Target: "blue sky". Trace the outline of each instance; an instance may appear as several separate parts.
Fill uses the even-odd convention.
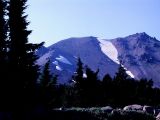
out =
[[[106,38],[110,39],[111,38],[122,37],[139,32],[145,32],[151,36],[155,37],[160,40],[160,0],[28,0],[28,7],[26,11],[28,15],[29,15],[27,19],[31,22],[28,29],[34,30],[33,31],[29,38],[31,42],[38,43],[44,41],[46,42],[45,46],[48,46],[60,40],[72,37],[78,37],[93,36],[102,38]]]

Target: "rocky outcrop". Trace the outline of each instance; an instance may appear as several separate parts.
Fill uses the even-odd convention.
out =
[[[143,110],[143,106],[136,104],[132,105],[129,105],[124,107],[123,110],[134,111],[142,111]]]

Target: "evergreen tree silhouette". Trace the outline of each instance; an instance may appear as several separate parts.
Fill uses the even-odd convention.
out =
[[[123,81],[129,79],[130,77],[126,72],[126,71],[120,62],[120,65],[118,69],[118,71],[115,76],[115,79],[119,81]]]
[[[74,81],[75,81],[77,86],[80,86],[82,84],[83,80],[83,64],[80,58],[78,58],[77,67],[76,72],[73,77]]]
[[[112,103],[112,97],[113,85],[113,81],[110,75],[108,74],[106,74],[103,79],[102,82],[102,86],[103,92],[102,90],[103,94],[103,105],[113,104]]]
[[[89,67],[86,66],[86,75],[87,77],[85,79],[85,94],[86,102],[86,106],[98,106],[100,104],[99,100],[101,99],[100,86],[100,81],[98,80],[98,76],[99,70],[95,71],[97,72],[92,71]]]
[[[7,53],[6,55],[7,51],[7,23],[5,17],[7,13],[6,14],[6,9],[7,5],[6,1],[2,0],[0,0],[0,63],[1,69],[0,67],[1,71],[2,71],[4,67],[3,67],[5,63],[6,59],[7,55],[6,57]]]
[[[14,106],[11,108],[16,109],[14,108],[21,109],[31,109],[34,105],[36,101],[34,101],[35,99],[36,84],[39,73],[38,72],[39,69],[37,64],[34,62],[37,60],[37,56],[35,55],[35,51],[44,43],[38,44],[34,44],[28,43],[28,36],[31,32],[31,31],[26,29],[29,24],[30,23],[26,20],[27,16],[25,13],[25,9],[28,8],[26,4],[27,0],[10,0],[9,3],[8,9],[9,13],[8,12],[9,20],[9,35],[10,39],[9,48],[9,55],[10,75],[10,85],[11,91],[10,96],[11,94],[11,104]]]
[[[46,89],[47,98],[46,96],[47,100],[47,103],[46,101],[47,105],[47,110],[52,110],[53,108],[59,106],[57,105],[58,101],[57,102],[58,98],[58,91],[57,93],[58,89],[58,82],[57,84],[58,75],[52,75],[52,77],[48,84],[48,85]]]
[[[7,93],[9,92],[7,92],[9,88],[8,89],[7,76],[8,76],[7,71],[7,67],[8,69],[7,64],[7,33],[8,29],[7,24],[7,19],[5,19],[6,15],[7,15],[7,11],[6,10],[7,4],[6,0],[0,0],[0,97],[1,95],[0,104],[1,108],[0,109],[4,110],[6,108],[7,100],[8,100],[7,97]]]
[[[51,82],[52,76],[52,74],[51,76],[49,68],[50,66],[50,59],[45,65],[40,79],[40,84],[42,88],[46,88],[49,84],[50,80]]]
[[[72,101],[74,106],[82,106],[84,99],[83,101],[84,97],[84,86],[85,82],[84,84],[83,71],[83,64],[80,58],[78,58],[77,67],[75,74],[72,76],[72,78],[74,81],[74,87],[73,96],[72,94],[73,101]]]
[[[136,92],[135,90],[136,94],[136,99],[139,104],[146,104],[150,105],[153,104],[153,99],[152,101],[153,97],[152,97],[154,93],[153,92],[153,81],[152,80],[148,80],[143,78],[139,80],[137,85],[136,88]],[[158,96],[157,97],[158,99]]]
[[[41,101],[41,106],[43,106],[43,109],[48,111],[48,110],[52,109],[52,107],[56,106],[55,103],[56,103],[57,95],[57,77],[59,76],[55,75],[53,75],[55,76],[51,75],[50,70],[50,59],[45,65],[43,71],[41,75],[40,82],[40,98],[39,98]]]
[[[127,91],[128,85],[128,81],[130,78],[130,77],[126,72],[126,71],[120,62],[120,65],[118,69],[118,71],[115,76],[113,81],[114,87],[114,91],[113,91],[114,93],[113,94],[114,98],[113,99],[115,100],[115,104],[117,105],[124,106],[128,100],[127,99],[126,97],[128,96],[126,95],[128,90]]]

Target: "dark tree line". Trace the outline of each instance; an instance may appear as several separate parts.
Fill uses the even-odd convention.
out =
[[[82,71],[80,72],[75,74],[73,78],[76,78],[73,80],[78,81],[74,83],[74,88],[76,92],[80,98],[76,97],[79,102],[78,106],[82,106],[86,107],[91,106],[104,106],[109,105],[117,107],[122,107],[126,105],[133,104],[151,105],[156,106],[160,105],[160,91],[158,88],[154,88],[153,85],[153,81],[151,80],[144,79],[136,80],[132,78],[127,74],[125,69],[120,65],[118,70],[114,78],[111,78],[108,74],[104,76],[103,80],[99,80],[97,74],[98,76],[98,71],[94,72],[90,69],[87,66],[84,70],[83,67],[82,63],[79,58],[77,66],[77,71]],[[86,75],[87,77],[84,78],[81,72],[83,71]],[[78,79],[81,78],[81,80]]]
[[[59,103],[52,107],[62,107],[60,106],[69,107],[75,106],[80,107],[86,107],[101,106],[105,106],[110,105],[114,107],[123,107],[130,104],[137,104],[146,105],[159,106],[160,104],[160,91],[158,88],[154,88],[153,85],[153,81],[151,80],[144,79],[138,80],[136,80],[132,78],[127,74],[125,69],[120,65],[118,70],[114,78],[110,77],[110,75],[108,74],[104,76],[103,80],[99,80],[98,78],[98,74],[99,70],[95,72],[93,71],[89,68],[87,66],[83,67],[83,64],[79,58],[77,64],[77,69],[75,73],[72,78],[73,83],[70,85],[57,85],[56,89],[57,89],[55,94],[57,94],[56,98],[54,99],[58,99]]]
[[[137,80],[136,80],[132,78],[127,74],[125,69],[120,65],[118,70],[114,78],[113,78],[108,74],[106,74],[102,80],[99,80],[98,75],[99,70],[95,71],[97,72],[92,71],[89,67],[83,65],[83,64],[79,58],[77,62],[77,67],[76,71],[72,77],[72,84],[60,85],[54,83],[54,86],[50,87],[49,86],[47,87],[51,90],[50,91],[45,93],[51,95],[52,95],[52,104],[48,105],[52,108],[57,107],[86,107],[101,106],[105,106],[109,105],[115,107],[123,107],[130,104],[136,104],[158,106],[160,105],[160,89],[158,88],[154,88],[153,86],[153,82],[154,81],[145,79]],[[46,67],[44,67],[44,72],[42,73],[48,76],[43,79],[43,80],[48,81],[47,84],[50,83],[52,77],[49,77],[49,67],[47,67],[48,70],[47,74],[45,71]],[[45,64],[48,66],[49,63]],[[51,91],[54,90],[54,92]]]

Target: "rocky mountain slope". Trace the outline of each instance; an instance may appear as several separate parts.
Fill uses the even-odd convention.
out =
[[[99,68],[99,76],[101,80],[105,74],[109,73],[113,77],[117,71],[120,61],[121,61],[128,74],[132,77],[138,79],[142,78],[153,79],[155,86],[160,86],[160,72],[160,42],[155,38],[151,37],[145,33],[136,33],[136,34],[128,36],[124,38],[118,38],[110,40],[104,39],[99,39],[95,37],[89,36],[91,37],[74,38],[70,38],[56,43],[48,47],[42,47],[37,53],[40,57],[37,62],[39,65],[44,66],[45,62],[50,59],[51,63],[50,67],[52,72],[59,75],[59,82],[64,83],[69,81],[76,68],[77,58],[80,57],[84,65],[86,65],[95,71]]]

